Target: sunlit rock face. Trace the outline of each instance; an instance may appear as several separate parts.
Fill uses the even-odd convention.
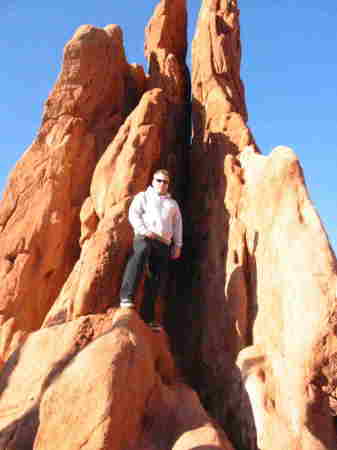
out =
[[[185,0],[160,0],[145,31],[145,53],[149,63],[149,75],[139,65],[126,62],[121,28],[113,24],[101,29],[86,25],[79,28],[65,48],[62,71],[47,101],[39,134],[11,173],[0,209],[0,448],[34,450],[168,450],[337,450],[337,437],[333,416],[337,414],[336,260],[320,220],[307,191],[301,165],[292,149],[277,146],[267,157],[260,152],[247,125],[247,113],[240,73],[241,48],[238,5],[236,0],[203,0],[192,48],[192,81],[185,62],[187,13]],[[126,215],[133,196],[150,184],[154,170],[166,167],[172,174],[172,193],[183,209],[185,234],[182,260],[172,264],[169,281],[159,309],[166,330],[155,332],[145,325],[137,311],[118,309],[120,281],[132,244],[132,230]],[[140,283],[136,306],[143,300],[143,289]]]
[[[102,315],[91,315],[31,333],[20,349],[13,353],[2,373],[0,384],[1,391],[0,448],[20,448],[43,449],[89,449],[96,450],[109,448],[119,450],[129,449],[172,448],[184,450],[193,445],[225,450],[233,450],[223,432],[216,427],[201,405],[195,393],[181,382],[169,349],[166,333],[155,334],[145,325],[136,312],[126,312],[118,310]]]
[[[84,205],[85,210],[90,205],[90,214],[94,216],[93,225],[82,236],[82,248],[81,255],[55,303],[47,315],[44,325],[63,322],[85,314],[104,311],[110,306],[119,303],[118,292],[127,255],[130,249],[132,240],[132,230],[127,217],[129,205],[133,195],[146,188],[155,169],[159,168],[164,146],[161,131],[164,127],[168,111],[168,105],[162,90],[154,89],[144,94],[139,104],[120,129],[116,137],[97,164],[91,184],[91,195]]]
[[[236,2],[206,1],[202,4],[192,50],[193,61],[192,80],[194,132],[191,159],[191,178],[189,194],[189,217],[191,221],[190,267],[187,290],[192,296],[189,309],[192,326],[190,340],[185,349],[185,355],[190,355],[194,364],[191,376],[208,408],[227,430],[235,443],[246,448],[306,448],[310,449],[335,448],[335,433],[331,416],[332,397],[327,394],[333,391],[335,384],[333,372],[335,352],[336,259],[330,248],[324,229],[309,198],[300,165],[294,153],[288,148],[277,148],[267,157],[261,155],[246,124],[247,118],[243,88],[240,78],[240,62],[239,11]]]
[[[0,312],[2,324],[1,342],[4,347],[16,330],[31,331],[39,327],[54,301],[78,257],[79,251],[78,239],[80,232],[79,211],[89,191],[91,179],[95,166],[108,141],[115,135],[125,116],[125,102],[130,71],[124,56],[122,33],[119,27],[115,26],[99,29],[89,26],[81,26],[65,47],[62,71],[45,105],[42,125],[34,142],[17,164],[10,176],[0,207]],[[5,354],[9,348],[3,348]]]
[[[138,192],[145,189],[152,180],[153,171],[166,166],[172,174],[174,192],[178,197],[183,198],[183,175],[188,147],[187,117],[188,113],[189,92],[188,72],[184,62],[186,50],[186,7],[184,1],[174,3],[162,2],[158,5],[146,31],[146,53],[149,59],[150,73],[147,82],[148,89],[137,106],[123,124],[96,166],[91,184],[90,195],[82,207],[82,218],[81,255],[52,309],[48,314],[44,324],[58,323],[85,314],[104,311],[110,306],[119,302],[118,292],[126,258],[131,246],[132,231],[127,219],[128,209],[132,197]],[[176,26],[175,13],[179,16],[181,21]]]

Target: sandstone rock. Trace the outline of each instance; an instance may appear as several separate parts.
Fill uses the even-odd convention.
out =
[[[200,370],[192,375],[204,402],[228,432],[231,439],[239,448],[278,449],[322,449],[335,448],[335,434],[331,412],[336,407],[333,397],[337,385],[335,373],[336,338],[335,334],[336,262],[323,228],[306,191],[303,175],[296,157],[289,149],[276,149],[269,158],[260,155],[246,124],[247,117],[242,86],[239,76],[240,52],[237,2],[217,2],[204,0],[193,46],[193,116],[195,132],[191,162],[191,184],[189,194],[192,244],[190,254],[193,284],[191,294],[196,299],[198,310],[190,306],[190,320],[193,324],[190,343],[183,351]],[[239,352],[239,361],[234,365]]]
[[[149,89],[158,88],[162,89],[169,103],[169,113],[167,117],[165,129],[161,131],[165,134],[165,157],[162,161],[162,166],[170,171],[172,180],[171,187],[175,196],[182,205],[186,194],[187,152],[189,147],[190,133],[190,82],[189,71],[185,62],[187,47],[187,23],[186,0],[161,0],[157,6],[153,15],[146,29],[145,48],[145,54],[149,62],[149,77],[147,85]]]
[[[68,365],[44,394],[40,408],[40,424],[33,449],[78,449],[83,448],[95,450],[104,449],[108,444],[111,449],[125,449],[135,445],[142,426],[142,418],[148,397],[154,386],[156,378],[155,367],[155,359],[148,341],[152,332],[134,315],[122,313],[115,316],[111,331],[98,338],[76,356],[70,365]]]
[[[226,424],[226,410],[231,406],[232,382],[232,370],[237,354],[249,341],[248,318],[248,293],[246,279],[247,250],[245,240],[245,227],[237,218],[242,185],[242,170],[236,157],[249,143],[258,152],[247,124],[247,114],[242,83],[240,77],[241,46],[240,42],[239,11],[236,2],[204,0],[200,12],[192,50],[192,88],[193,98],[192,111],[194,132],[192,144],[188,209],[191,224],[189,230],[190,236],[189,265],[193,268],[185,278],[191,287],[189,295],[193,298],[189,313],[194,326],[183,355],[193,355],[194,364],[199,367],[199,374],[191,374],[199,386],[202,397],[216,418]],[[226,161],[228,154],[233,158]]]
[[[171,171],[173,178],[184,170],[187,150],[187,131],[183,124],[186,122],[188,97],[187,80],[187,71],[184,64],[182,47],[186,48],[186,6],[184,1],[177,2],[176,9],[163,0],[159,5],[150,23],[147,33],[147,45],[153,55],[160,53],[156,64],[150,59],[150,70],[149,87],[154,87],[146,92],[138,105],[125,122],[97,165],[93,178],[90,191],[91,200],[86,201],[82,214],[85,223],[91,220],[95,222],[95,213],[100,220],[94,233],[95,224],[90,229],[84,224],[81,242],[83,246],[81,256],[55,304],[47,316],[44,325],[66,320],[85,314],[104,311],[110,306],[119,302],[118,293],[126,258],[131,246],[132,231],[127,218],[128,208],[133,196],[140,191],[145,189],[150,182],[154,170],[164,166]],[[168,31],[172,29],[177,11],[184,20],[177,36],[177,45],[168,38],[173,33]],[[177,176],[176,192],[182,196],[182,176]],[[153,43],[157,34],[162,36],[159,50]],[[177,51],[177,56],[171,52]]]
[[[22,347],[12,355],[1,375],[0,382],[1,395],[0,404],[0,448],[13,448],[56,449],[78,449],[82,448],[97,450],[107,448],[123,450],[143,450],[147,441],[154,448],[163,448],[163,443],[176,449],[187,449],[189,445],[202,445],[225,450],[232,450],[224,434],[215,427],[201,406],[195,394],[180,382],[169,350],[167,338],[164,332],[154,333],[138,317],[137,312],[118,310],[105,315],[87,316],[71,322],[32,333]],[[158,430],[162,433],[158,442]]]
[[[69,324],[38,331],[29,335],[24,344],[19,347],[11,356],[2,370],[0,378],[0,448],[9,448],[13,449],[20,448],[32,448],[39,423],[39,414],[41,401],[47,388],[54,383],[79,352],[96,336],[106,331],[111,324],[111,317],[98,316],[82,318]],[[76,386],[78,381],[74,380]]]
[[[125,99],[125,105],[124,109],[126,113],[126,115],[130,114],[139,102],[143,94],[147,89],[147,77],[142,66],[137,64],[129,64],[128,69],[127,75],[125,81],[126,85],[125,90],[126,94]]]
[[[337,317],[336,308],[337,264],[323,227],[307,192],[302,171],[296,155],[288,148],[277,148],[268,156],[261,155],[248,128],[240,66],[239,10],[236,0],[203,0],[193,47],[193,109],[194,131],[192,150],[189,155],[189,79],[186,64],[186,4],[184,0],[160,0],[146,31],[145,51],[150,63],[148,77],[141,66],[126,63],[120,28],[113,24],[102,30],[86,25],[80,28],[65,49],[63,70],[46,105],[42,127],[36,140],[17,165],[0,208],[0,370],[0,448],[15,450],[73,449],[154,450],[235,450],[337,450],[335,418],[337,411]],[[184,206],[186,236],[182,262],[170,280],[164,330],[156,334],[139,319],[137,312],[116,309],[121,278],[133,235],[126,216],[133,196],[147,186],[155,169],[166,166],[174,176],[174,194]]]
[[[1,323],[1,340],[0,355],[2,355],[0,362],[0,370],[4,362],[9,358],[9,357],[25,339],[28,333],[20,330],[16,330],[16,325],[14,316],[6,320]]]
[[[329,405],[333,388],[336,384],[335,361],[337,348],[335,307],[337,279],[336,258],[332,252],[323,227],[307,192],[301,167],[295,154],[288,148],[278,147],[267,157],[255,154],[249,147],[239,156],[246,176],[240,203],[240,218],[246,227],[246,240],[249,253],[248,269],[250,274],[249,291],[255,295],[251,297],[252,307],[250,320],[252,329],[253,346],[249,352],[246,348],[240,355],[239,363],[244,377],[254,413],[257,435],[257,444],[259,449],[279,448],[328,449],[337,448],[333,418],[333,402]],[[283,438],[276,447],[275,435]]]
[[[116,132],[124,118],[125,79],[128,68],[124,55],[121,30],[114,25],[100,30],[88,25],[80,27],[65,48],[62,71],[46,103],[42,126],[35,141],[19,161],[10,177],[0,208],[0,274],[1,279],[0,296],[0,313],[4,319],[15,318],[14,330],[33,330],[40,326],[72,268],[79,254],[78,240],[80,227],[79,212],[84,199],[88,196],[91,177],[96,163],[106,143]]]
[[[81,227],[81,233],[80,244],[82,248],[83,243],[91,237],[96,230],[99,222],[99,219],[96,213],[91,197],[89,196],[84,202],[81,209],[80,213]]]
[[[174,0],[170,1],[166,0],[161,0],[158,4],[150,21],[146,29],[145,51],[146,57],[150,60],[152,54],[156,54],[163,51],[167,54],[173,54],[178,60],[184,64],[187,50],[187,40],[186,36],[187,30],[187,21],[186,0]]]
[[[148,403],[148,408],[144,419],[145,425],[142,437],[140,439],[137,449],[152,449],[171,448],[175,450],[188,450],[194,448],[203,448],[211,450],[221,449],[224,450],[233,450],[232,446],[225,435],[219,428],[214,425],[201,405],[199,400],[195,393],[185,385],[181,383],[176,383],[168,385],[160,384],[154,391]]]
[[[83,245],[81,256],[64,286],[59,297],[46,317],[45,325],[74,318],[85,314],[104,311],[110,306],[119,302],[118,292],[127,254],[131,246],[132,232],[127,216],[129,205],[133,195],[145,188],[150,181],[153,171],[161,166],[162,155],[164,143],[161,130],[164,126],[168,112],[166,98],[162,91],[158,89],[146,93],[137,107],[124,124],[96,167],[91,188],[91,199],[96,213],[100,220],[96,231]]]

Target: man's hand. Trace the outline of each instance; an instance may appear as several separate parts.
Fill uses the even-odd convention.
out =
[[[180,258],[181,254],[181,247],[174,246],[173,248],[172,246],[171,255],[171,259],[175,259],[173,260]]]
[[[156,236],[155,233],[149,231],[149,232],[146,233],[145,236],[150,239],[155,239]]]

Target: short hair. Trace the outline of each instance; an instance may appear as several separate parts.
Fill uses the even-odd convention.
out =
[[[155,171],[153,175],[154,178],[157,174],[159,174],[160,173],[167,177],[170,181],[170,175],[168,171],[169,170],[164,169],[160,169],[156,171]]]

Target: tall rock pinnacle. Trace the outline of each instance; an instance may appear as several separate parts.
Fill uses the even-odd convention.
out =
[[[238,351],[247,344],[248,297],[245,272],[246,252],[244,237],[244,226],[238,222],[230,204],[239,197],[241,185],[226,173],[230,158],[239,178],[242,171],[237,157],[249,144],[258,152],[247,124],[247,116],[243,86],[240,77],[241,46],[240,42],[239,11],[236,2],[204,0],[200,12],[192,50],[192,88],[193,140],[192,144],[189,195],[189,213],[191,236],[190,254],[191,262],[191,313],[196,318],[193,302],[198,305],[198,318],[191,336],[191,346],[194,350],[195,364],[199,366],[199,375],[194,374],[210,407],[219,412],[219,421],[225,409],[224,396],[228,395],[227,389],[231,390],[231,373]],[[235,274],[229,286],[227,279],[234,270]],[[230,242],[234,238],[236,249],[230,249]],[[187,353],[194,353],[190,348]],[[234,256],[229,256],[233,250]]]
[[[330,248],[325,232],[308,195],[299,161],[289,148],[276,148],[269,157],[260,155],[246,123],[247,116],[240,74],[239,10],[236,2],[203,0],[193,47],[193,73],[192,80],[194,133],[191,160],[191,180],[189,194],[191,229],[190,261],[192,282],[190,316],[193,320],[190,343],[184,353],[192,358],[194,370],[191,376],[209,410],[222,424],[237,446],[252,449],[336,449],[333,419],[329,416],[334,409],[333,392],[337,383],[333,368],[336,352],[335,314],[336,302],[336,259]]]

